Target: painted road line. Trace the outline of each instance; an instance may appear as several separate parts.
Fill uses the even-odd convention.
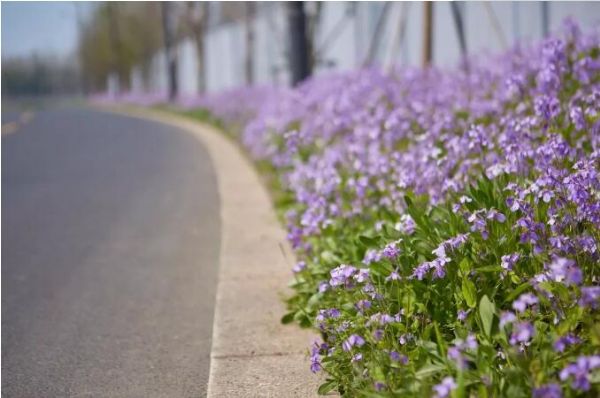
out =
[[[20,126],[21,127],[28,123],[32,120],[34,116],[34,112],[30,111],[23,111],[19,116],[17,121],[8,122],[2,125],[1,129],[2,135],[9,135],[14,133],[18,131]]]
[[[1,129],[1,133],[3,136],[15,133],[18,129],[19,126],[18,123],[13,121],[14,122],[9,122],[2,125]]]

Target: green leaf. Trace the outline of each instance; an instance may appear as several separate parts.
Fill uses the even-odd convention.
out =
[[[442,356],[445,357],[446,355],[446,347],[445,340],[442,335],[439,329],[438,324],[438,323],[434,321],[433,324],[436,337],[436,340],[440,349]]]
[[[512,302],[518,296],[526,290],[531,286],[527,281],[516,288],[506,297],[505,302],[506,303]]]
[[[328,263],[333,265],[341,263],[341,259],[333,253],[330,251],[326,250],[321,253],[321,257],[324,262]]]
[[[491,265],[489,266],[485,266],[477,268],[476,271],[482,273],[490,272],[491,273],[498,273],[503,270],[501,266]]]
[[[304,312],[299,311],[294,314],[293,319],[297,322],[299,323],[300,327],[305,328],[311,327],[312,323],[310,319],[308,318]]]
[[[458,386],[457,387],[452,394],[453,397],[458,398],[465,398],[466,394],[465,387],[464,373],[463,371],[459,371],[457,380],[458,382]]]
[[[477,296],[476,288],[474,284],[471,280],[465,279],[464,279],[462,283],[462,290],[463,296],[468,306],[475,309]]]
[[[437,373],[447,368],[440,364],[429,364],[424,366],[415,373],[416,378],[421,380],[429,376]]]
[[[324,395],[330,392],[337,387],[337,382],[334,380],[329,380],[319,386],[318,390],[318,394],[320,395]]]
[[[294,321],[295,312],[291,312],[286,314],[281,318],[281,323],[284,324],[288,324]]]
[[[364,235],[360,235],[359,237],[359,241],[364,245],[368,247],[371,247],[377,245],[378,240],[375,238]]]
[[[309,328],[313,326],[312,322],[311,321],[308,317],[305,316],[300,319],[300,323],[299,324],[301,328]]]
[[[481,299],[479,305],[479,313],[485,334],[490,337],[492,328],[495,311],[495,305],[485,294]]]
[[[466,257],[462,259],[459,264],[459,268],[461,272],[462,275],[468,275],[471,270],[471,263],[468,257]]]

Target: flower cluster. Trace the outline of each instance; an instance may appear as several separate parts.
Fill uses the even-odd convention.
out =
[[[538,45],[521,46],[494,58],[469,60],[469,70],[401,69],[386,74],[376,68],[314,78],[291,90],[261,91],[250,108],[227,109],[236,101],[218,100],[204,105],[218,115],[243,115],[241,140],[270,177],[277,204],[288,228],[288,237],[300,261],[294,268],[294,296],[288,300],[290,311],[283,319],[317,327],[323,338],[311,349],[311,370],[327,372],[328,379],[319,392],[335,389],[350,396],[506,396],[565,397],[591,391],[599,393],[600,314],[600,44],[597,33],[583,34],[573,22],[567,21],[564,36],[546,39]]]
[[[583,34],[575,23],[567,20],[563,34],[529,46],[521,45],[497,57],[468,60],[468,67],[456,70],[422,69],[399,69],[387,74],[376,68],[312,78],[293,90],[269,90],[248,91],[198,103],[233,126],[243,126],[240,139],[268,176],[292,246],[300,262],[295,265],[293,287],[297,293],[287,301],[290,311],[283,320],[317,328],[323,338],[311,349],[311,370],[326,372],[328,379],[319,392],[335,389],[348,396],[510,396],[565,397],[600,393],[600,65],[600,42],[598,32]]]

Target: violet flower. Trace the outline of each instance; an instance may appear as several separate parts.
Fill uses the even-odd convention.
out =
[[[599,367],[600,367],[600,355],[593,355],[591,356],[580,356],[576,362],[572,363],[563,369],[561,371],[559,375],[561,380],[564,381],[571,379],[571,385],[575,390],[587,391],[591,388],[590,379],[591,371]]]
[[[449,396],[453,390],[457,388],[457,385],[453,378],[448,376],[443,379],[440,383],[433,387],[433,389],[436,393],[435,398],[445,398]]]

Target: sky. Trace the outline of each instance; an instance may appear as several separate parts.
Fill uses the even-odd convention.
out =
[[[17,56],[26,56],[35,52],[42,55],[55,55],[63,57],[73,54],[76,48],[78,39],[77,12],[83,17],[88,14],[92,7],[91,3],[84,2],[76,4],[75,2],[1,2],[1,29],[2,59]]]

